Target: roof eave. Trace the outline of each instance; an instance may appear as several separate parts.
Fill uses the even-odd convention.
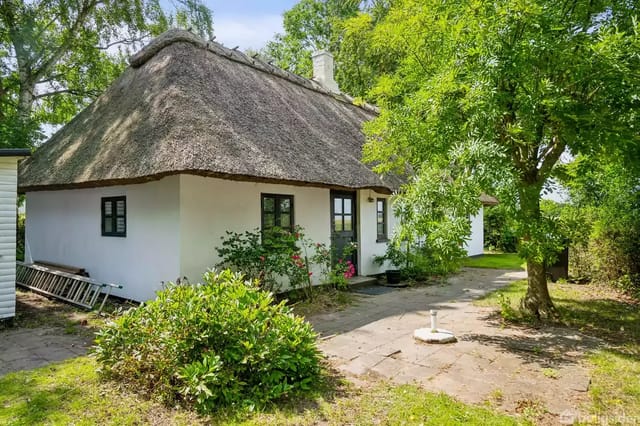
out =
[[[382,184],[378,185],[347,186],[324,182],[314,182],[290,180],[286,179],[222,173],[202,170],[182,170],[180,171],[172,171],[143,176],[132,178],[122,178],[79,182],[75,183],[59,184],[48,184],[18,185],[18,192],[21,194],[28,192],[51,191],[92,188],[123,185],[140,184],[159,180],[165,177],[179,174],[216,178],[232,181],[265,183],[322,188],[352,191],[364,189],[367,190],[372,190],[378,193],[389,195],[393,193],[393,189]]]

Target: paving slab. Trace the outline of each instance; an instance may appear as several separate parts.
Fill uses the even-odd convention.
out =
[[[36,328],[5,329],[0,331],[0,338],[2,345],[0,352],[0,376],[13,372],[23,370],[29,370],[67,359],[72,358],[85,354],[91,345],[90,339],[72,334],[66,334],[55,328],[40,327]]]
[[[589,385],[588,370],[580,363],[585,351],[600,344],[597,339],[587,338],[565,329],[540,330],[503,327],[492,316],[494,312],[491,308],[473,306],[473,300],[485,294],[526,276],[524,272],[467,268],[444,284],[431,286],[395,289],[378,295],[358,297],[358,303],[338,313],[320,314],[309,318],[316,329],[326,338],[320,341],[320,348],[339,364],[341,370],[354,376],[373,374],[398,383],[417,383],[428,390],[447,393],[467,403],[476,403],[492,398],[492,394],[506,395],[499,405],[505,409],[513,409],[524,400],[541,402],[547,410],[558,415],[569,410],[579,413],[580,403]],[[438,327],[450,330],[459,338],[456,343],[437,345],[416,342],[413,338],[414,329],[430,327],[430,309],[438,310]]]

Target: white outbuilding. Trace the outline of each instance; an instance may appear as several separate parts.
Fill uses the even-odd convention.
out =
[[[0,149],[0,320],[15,317],[15,291],[16,251],[17,185],[17,164],[21,159],[30,155],[30,149]]]

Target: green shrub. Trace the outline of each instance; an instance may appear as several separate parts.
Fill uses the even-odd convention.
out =
[[[24,261],[25,251],[25,215],[21,213],[17,216],[16,239],[16,259],[20,261]]]
[[[516,229],[513,224],[513,220],[509,218],[506,208],[501,205],[495,206],[484,208],[484,249],[501,251],[507,253],[513,253],[517,252],[517,240]]]
[[[292,231],[276,228],[264,232],[258,229],[241,233],[227,231],[216,251],[221,260],[216,266],[222,268],[228,268],[243,274],[249,279],[256,282],[265,290],[277,292],[283,289],[287,284],[290,290],[301,290],[306,299],[313,299],[312,280],[314,265],[319,273],[318,283],[329,284],[340,289],[347,288],[347,280],[355,274],[355,268],[349,259],[357,248],[355,243],[346,246],[340,254],[334,246],[328,247],[322,243],[315,243],[306,237],[304,229],[297,225]]]
[[[409,245],[407,242],[401,242],[394,238],[388,245],[384,256],[374,256],[374,262],[379,265],[383,265],[386,261],[393,267],[401,271],[403,279],[422,281],[433,275],[447,275],[459,269],[462,263],[462,259],[466,258],[466,251],[460,246],[449,245],[445,244],[437,248],[433,248],[424,243],[418,243]]]
[[[209,272],[204,275],[204,284],[182,286],[171,284],[153,300],[123,313],[98,333],[94,353],[105,376],[126,382],[169,404],[182,401],[194,405],[199,412],[210,412],[220,407],[260,407],[273,400],[310,390],[318,380],[320,371],[319,354],[316,345],[316,336],[309,323],[294,315],[284,303],[275,304],[272,295],[253,286],[228,270],[220,273]]]

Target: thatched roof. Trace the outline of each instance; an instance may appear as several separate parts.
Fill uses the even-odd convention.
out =
[[[356,106],[349,97],[327,93],[316,83],[276,68],[268,64],[212,42],[206,42],[186,31],[172,30],[157,38],[130,59],[131,66],[93,103],[80,113],[20,165],[19,188],[21,192],[111,185],[142,182],[177,173],[186,173],[232,179],[342,188],[368,188],[388,193],[397,188],[399,182],[392,178],[385,182],[360,161],[363,139],[362,124],[376,116],[375,108],[368,106]]]
[[[482,193],[479,198],[482,204],[488,206],[492,206],[497,205],[499,204],[499,200],[493,196],[489,195]]]

